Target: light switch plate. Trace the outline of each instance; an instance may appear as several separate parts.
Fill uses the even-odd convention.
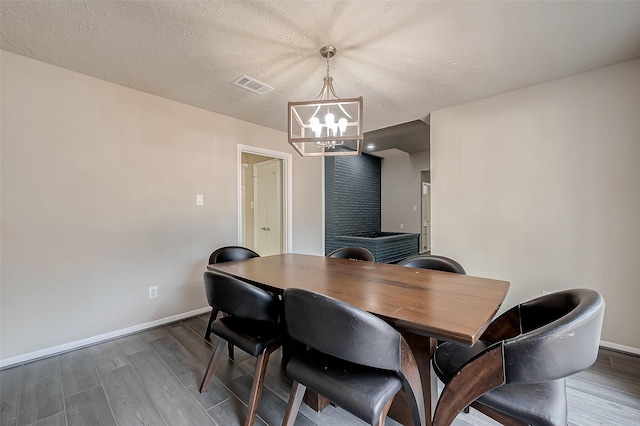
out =
[[[204,196],[201,194],[197,194],[196,197],[196,205],[200,206],[204,204]]]

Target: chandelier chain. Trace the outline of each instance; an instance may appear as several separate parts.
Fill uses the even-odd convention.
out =
[[[329,57],[327,54],[326,59],[326,63],[327,77],[330,77],[330,68],[329,61]]]

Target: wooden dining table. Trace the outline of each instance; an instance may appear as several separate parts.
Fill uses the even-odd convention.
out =
[[[426,413],[432,413],[437,401],[437,380],[431,373],[430,360],[438,340],[448,340],[471,346],[477,341],[497,312],[507,293],[510,284],[505,281],[424,269],[409,268],[403,266],[299,254],[282,254],[209,265],[208,269],[227,274],[278,294],[289,288],[301,288],[333,297],[380,317],[400,331],[412,350],[420,371]],[[407,402],[401,397],[396,399],[389,415],[403,424],[412,424],[411,413]],[[306,401],[318,410],[324,405],[321,397],[311,397]],[[431,424],[431,416],[427,415],[427,424]]]

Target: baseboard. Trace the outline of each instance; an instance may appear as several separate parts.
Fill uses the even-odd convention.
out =
[[[9,358],[0,360],[0,369],[3,369],[59,354],[124,336],[149,329],[180,320],[209,312],[211,308],[207,307],[163,318],[153,321],[130,327],[72,342]],[[600,341],[600,346],[611,349],[638,355],[640,355],[640,349],[618,344],[605,341]]]
[[[629,353],[633,354],[640,355],[640,349],[609,342],[604,341],[600,341],[600,346],[603,347],[615,350]]]
[[[207,307],[163,318],[134,326],[98,335],[88,338],[56,346],[13,357],[0,360],[0,369],[18,365],[59,354],[128,335],[191,317],[209,312],[211,308]]]

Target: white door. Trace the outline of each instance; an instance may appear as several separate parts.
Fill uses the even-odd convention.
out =
[[[421,252],[431,251],[430,238],[431,233],[430,228],[430,184],[423,181],[422,186],[422,245]]]
[[[281,188],[282,172],[282,160],[274,159],[254,164],[254,249],[262,256],[282,253],[282,192]]]

